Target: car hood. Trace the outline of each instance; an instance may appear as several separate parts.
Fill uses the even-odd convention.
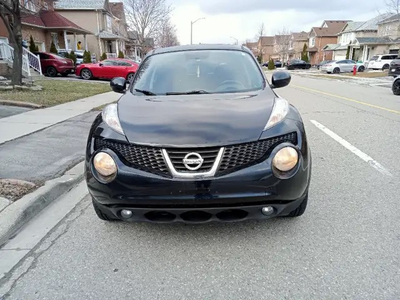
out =
[[[263,92],[232,94],[194,95],[176,96],[138,96],[128,93],[118,101],[118,111],[120,122],[128,141],[132,143],[159,146],[199,147],[216,146],[248,142],[258,140],[261,135],[271,113],[276,95],[267,87]]]

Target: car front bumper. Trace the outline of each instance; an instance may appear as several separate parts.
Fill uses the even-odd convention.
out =
[[[388,76],[391,76],[396,77],[400,75],[400,66],[395,66],[397,67],[391,66],[389,69]]]
[[[303,124],[295,120],[288,119],[272,128],[271,137],[296,131],[297,135],[297,145],[293,145],[298,149],[300,155],[298,164],[290,175],[279,178],[272,169],[272,158],[274,152],[265,160],[259,163],[225,175],[201,179],[186,179],[170,178],[136,169],[126,165],[115,152],[109,149],[101,149],[113,156],[118,168],[118,172],[114,180],[109,183],[102,183],[97,178],[92,165],[92,158],[96,152],[93,147],[93,140],[98,132],[103,138],[118,137],[102,123],[94,126],[89,137],[85,165],[85,175],[89,191],[100,210],[113,219],[122,219],[121,210],[128,210],[132,211],[132,217],[124,220],[129,221],[168,222],[194,222],[198,223],[213,221],[236,221],[248,219],[265,219],[278,216],[285,216],[298,207],[307,195],[311,174],[311,155],[306,139]],[[273,213],[269,215],[264,215],[261,209],[265,207],[273,207]],[[275,147],[284,147],[282,144]]]

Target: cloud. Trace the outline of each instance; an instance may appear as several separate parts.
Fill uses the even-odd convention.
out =
[[[294,10],[300,12],[333,12],[340,11],[363,12],[374,10],[382,8],[384,1],[380,3],[375,0],[335,0],[331,1],[311,0],[285,0],[281,1],[271,0],[239,0],[235,1],[229,0],[204,0],[200,1],[194,1],[191,3],[196,3],[204,13],[211,14],[219,14],[223,13],[230,14],[237,14],[246,12],[269,11],[277,11]]]

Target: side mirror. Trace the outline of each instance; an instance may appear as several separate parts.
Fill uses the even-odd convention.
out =
[[[117,93],[125,93],[126,89],[126,82],[125,78],[121,77],[116,77],[111,80],[110,85],[113,91]]]
[[[272,83],[271,88],[281,88],[286,86],[290,83],[291,79],[291,75],[288,72],[284,71],[278,71],[272,74]]]

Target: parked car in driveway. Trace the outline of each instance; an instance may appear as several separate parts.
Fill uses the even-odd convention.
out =
[[[83,63],[83,57],[84,51],[82,50],[76,50],[74,52],[76,56],[76,66],[77,66]],[[64,49],[59,49],[58,51],[58,55],[62,57],[67,58],[67,53],[68,55],[73,51]]]
[[[111,79],[115,77],[123,77],[127,80],[131,81],[137,70],[139,65],[135,62],[131,60],[125,59],[108,59],[97,63],[93,64],[83,64],[79,65],[76,69],[76,75],[81,77],[86,80],[89,80],[95,78],[107,79]]]
[[[322,66],[320,70],[327,72],[328,74],[332,73],[336,74],[340,73],[353,72],[354,66],[357,66],[357,71],[360,72],[364,72],[365,70],[365,66],[361,63],[357,62],[353,60],[341,60],[337,61],[333,61]]]
[[[391,61],[388,74],[388,76],[391,76],[396,77],[400,75],[400,58],[398,58]]]
[[[306,211],[311,173],[311,155],[303,122],[296,108],[276,93],[275,89],[288,85],[291,79],[290,74],[285,71],[274,72],[270,85],[263,71],[249,49],[233,45],[191,45],[156,49],[146,56],[128,90],[125,77],[113,79],[110,84],[114,91],[124,94],[117,103],[106,106],[93,123],[88,138],[84,173],[95,211],[100,219],[110,221],[118,220],[155,222],[159,223],[172,222],[204,223],[212,221],[230,222],[251,219],[265,220],[276,216],[299,217]]]
[[[367,67],[368,69],[379,70],[388,70],[392,61],[398,57],[398,55],[396,54],[387,54],[383,55],[376,55],[371,58],[368,63]]]
[[[311,68],[311,64],[306,62],[302,60],[294,59],[295,60],[290,60],[288,61],[286,66],[288,70],[301,69],[309,69]]]
[[[75,67],[71,59],[64,58],[55,54],[51,53],[37,52],[34,54],[39,55],[41,64],[42,72],[45,76],[54,77],[60,74],[63,76],[67,76],[75,71]]]
[[[280,60],[276,60],[275,59],[274,64],[276,68],[281,68],[283,64],[282,63]]]

